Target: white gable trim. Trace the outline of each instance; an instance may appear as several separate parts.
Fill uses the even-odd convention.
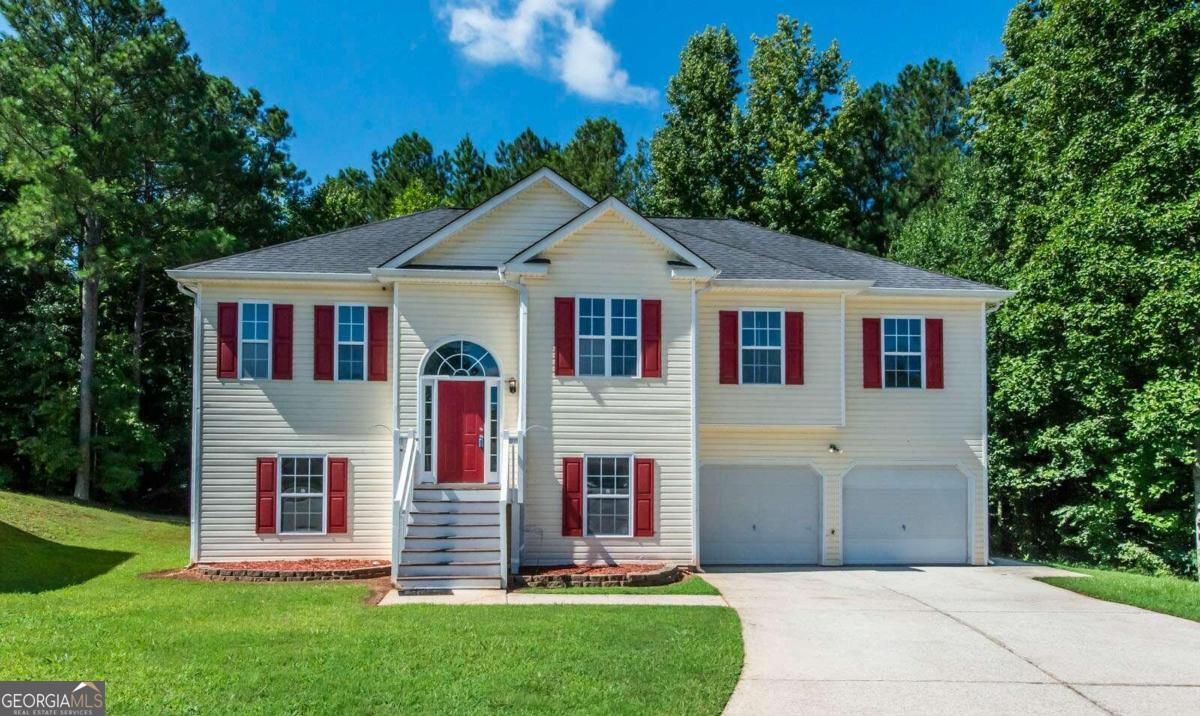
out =
[[[609,211],[616,213],[668,250],[696,266],[695,278],[711,277],[717,271],[711,265],[629,207],[615,197],[609,197],[589,209],[519,253],[502,266],[502,270],[522,273],[532,269],[526,262],[552,247],[570,235],[578,231]]]
[[[466,228],[470,224],[503,205],[526,189],[542,181],[546,181],[561,190],[585,208],[594,206],[596,201],[549,168],[542,168],[467,212],[397,256],[385,263],[381,268],[398,268]]]

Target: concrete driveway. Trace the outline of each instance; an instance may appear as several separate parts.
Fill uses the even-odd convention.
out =
[[[1088,598],[1034,581],[1032,577],[1057,571],[1033,566],[1014,565],[980,568],[962,567],[709,570],[704,577],[717,586],[742,619],[746,654],[743,672],[726,712],[733,714],[794,713],[1088,713],[1157,714],[1200,713],[1200,623]]]

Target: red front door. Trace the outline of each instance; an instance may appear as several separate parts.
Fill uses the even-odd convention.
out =
[[[443,380],[438,382],[438,416],[437,479],[438,483],[484,482],[484,381],[463,381]]]

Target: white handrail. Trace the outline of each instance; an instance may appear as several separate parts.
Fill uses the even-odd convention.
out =
[[[393,458],[399,469],[394,471],[392,578],[394,583],[398,575],[398,570],[411,517],[416,467],[420,451],[415,429],[411,429],[404,433],[399,430],[394,430]],[[402,453],[400,446],[402,435],[405,441]]]

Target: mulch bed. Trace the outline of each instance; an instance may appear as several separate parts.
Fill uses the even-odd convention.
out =
[[[532,576],[597,575],[618,575],[659,571],[665,566],[661,563],[652,563],[648,564],[634,563],[636,564],[612,565],[569,565],[529,568],[523,568],[520,574]]]
[[[303,559],[296,560],[252,561],[209,563],[201,566],[221,569],[242,570],[258,570],[281,571],[346,570],[373,567],[386,567],[391,564],[388,560],[334,559]]]
[[[334,559],[304,559],[300,560],[275,560],[231,562],[196,564],[172,576],[180,578],[195,578],[216,581],[275,582],[314,582],[366,580],[389,576],[391,568],[388,560]]]

